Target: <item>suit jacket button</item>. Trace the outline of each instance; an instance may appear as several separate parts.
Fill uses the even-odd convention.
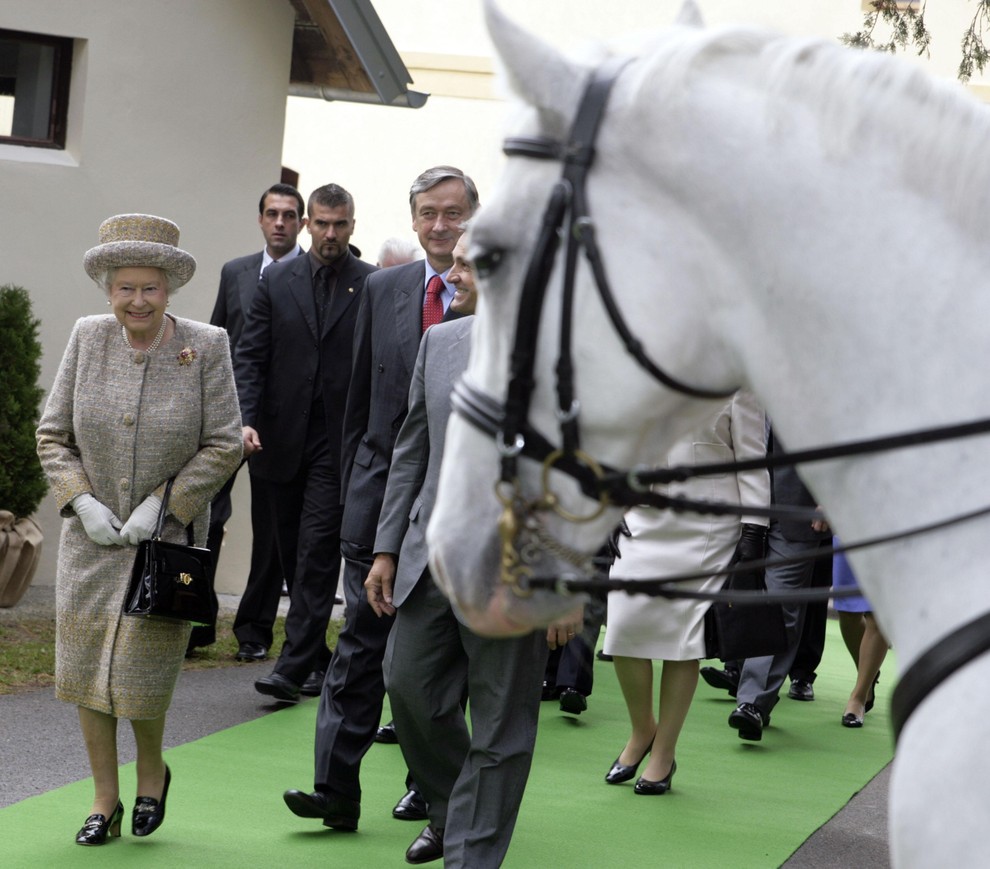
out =
[[[379,363],[377,369],[379,373],[383,373],[385,369],[383,364]]]

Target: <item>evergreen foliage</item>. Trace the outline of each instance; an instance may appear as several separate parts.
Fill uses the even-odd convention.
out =
[[[40,321],[33,317],[30,297],[25,289],[8,284],[0,287],[0,509],[8,510],[18,517],[30,516],[36,510],[47,490],[47,484],[36,451],[35,433],[38,422],[43,391],[38,385],[42,348],[38,336]]]

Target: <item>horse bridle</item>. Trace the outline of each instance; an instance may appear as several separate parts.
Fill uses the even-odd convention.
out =
[[[500,477],[495,490],[503,509],[499,524],[502,551],[501,579],[516,595],[527,596],[540,587],[564,592],[619,587],[614,581],[586,578],[596,574],[594,559],[557,542],[542,526],[539,514],[552,511],[568,522],[590,522],[608,507],[650,506],[708,514],[758,515],[781,519],[823,518],[817,511],[776,505],[764,509],[667,496],[652,490],[653,485],[703,476],[839,458],[989,433],[990,418],[790,453],[775,453],[764,459],[689,467],[619,471],[599,462],[580,448],[579,403],[575,395],[571,349],[575,280],[579,252],[583,250],[608,317],[628,353],[650,375],[669,389],[700,399],[728,398],[738,389],[712,390],[688,384],[669,374],[647,354],[619,311],[606,275],[586,197],[586,180],[595,157],[594,145],[612,87],[629,59],[611,58],[591,73],[566,143],[546,136],[506,138],[503,148],[505,155],[562,162],[563,170],[550,195],[524,279],[515,330],[506,400],[504,404],[461,378],[452,395],[452,409],[481,431],[494,437],[500,458]],[[911,713],[939,683],[990,648],[990,612],[949,633],[922,654],[899,680],[891,703],[895,741]],[[534,387],[537,343],[544,302],[562,235],[566,238],[556,390],[561,446],[555,447],[528,422]],[[590,514],[578,515],[565,510],[549,484],[552,469],[570,476],[597,505]],[[990,507],[850,546],[823,549],[821,555],[896,540],[990,514]],[[542,549],[579,569],[585,577],[536,578],[530,566]],[[528,499],[519,488],[518,458],[525,457],[542,463],[542,494]],[[667,597],[717,598],[719,593],[660,591]],[[495,263],[481,259],[475,265],[483,278]],[[809,601],[820,596],[809,592],[788,595],[788,599]],[[776,562],[737,564],[733,571],[763,567]],[[687,574],[663,580],[672,583],[702,575]]]
[[[595,569],[590,559],[553,540],[539,522],[539,514],[549,510],[572,522],[588,522],[598,517],[606,507],[639,504],[644,492],[603,491],[601,483],[609,469],[581,450],[578,423],[580,405],[575,396],[571,345],[575,279],[579,252],[583,249],[609,319],[630,355],[652,376],[672,389],[700,398],[729,397],[736,389],[711,391],[687,385],[667,373],[648,356],[622,316],[608,281],[587,205],[586,180],[595,156],[594,144],[612,86],[628,60],[612,58],[594,71],[587,84],[566,144],[549,137],[518,137],[506,139],[503,150],[507,155],[559,161],[563,164],[562,176],[552,189],[525,276],[510,363],[510,376],[504,405],[462,380],[456,386],[451,400],[454,410],[483,431],[495,437],[500,458],[500,479],[496,492],[503,506],[500,528],[502,543],[502,579],[517,595],[527,595],[526,578],[531,575],[526,554],[536,548],[550,549],[554,554],[586,572]],[[527,421],[535,382],[536,349],[546,292],[553,271],[562,233],[566,239],[559,353],[556,368],[557,419],[560,427],[561,445],[555,448]],[[550,487],[550,470],[561,471],[576,480],[582,491],[598,503],[592,514],[580,516],[566,511]],[[543,493],[534,500],[524,497],[519,487],[517,465],[520,455],[543,462]],[[482,277],[492,264],[482,261],[475,264]]]

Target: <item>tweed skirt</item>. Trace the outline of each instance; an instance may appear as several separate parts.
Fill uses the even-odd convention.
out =
[[[63,523],[56,587],[56,661],[55,684],[56,698],[122,719],[154,719],[167,711],[182,664],[191,628],[188,623],[122,615],[122,607],[137,547],[102,547],[88,540],[77,517],[71,517]]]

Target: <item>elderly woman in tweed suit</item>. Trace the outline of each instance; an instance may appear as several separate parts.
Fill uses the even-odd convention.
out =
[[[166,314],[170,295],[192,277],[196,261],[177,247],[179,228],[169,221],[146,215],[120,215],[103,222],[99,246],[88,251],[83,261],[88,275],[104,288],[113,314],[85,317],[75,324],[38,429],[38,452],[63,518],[56,581],[56,697],[76,704],[96,786],[92,813],[75,841],[93,846],[119,834],[123,809],[119,791],[116,734],[117,718],[130,718],[137,746],[137,798],[131,818],[134,835],[151,834],[163,820],[170,775],[162,754],[164,721],[190,633],[189,623],[121,616],[122,604],[138,541],[152,536],[166,480],[175,477],[163,538],[185,543],[190,524],[197,546],[205,544],[210,500],[239,464],[242,448],[240,419],[226,333],[221,329]]]

